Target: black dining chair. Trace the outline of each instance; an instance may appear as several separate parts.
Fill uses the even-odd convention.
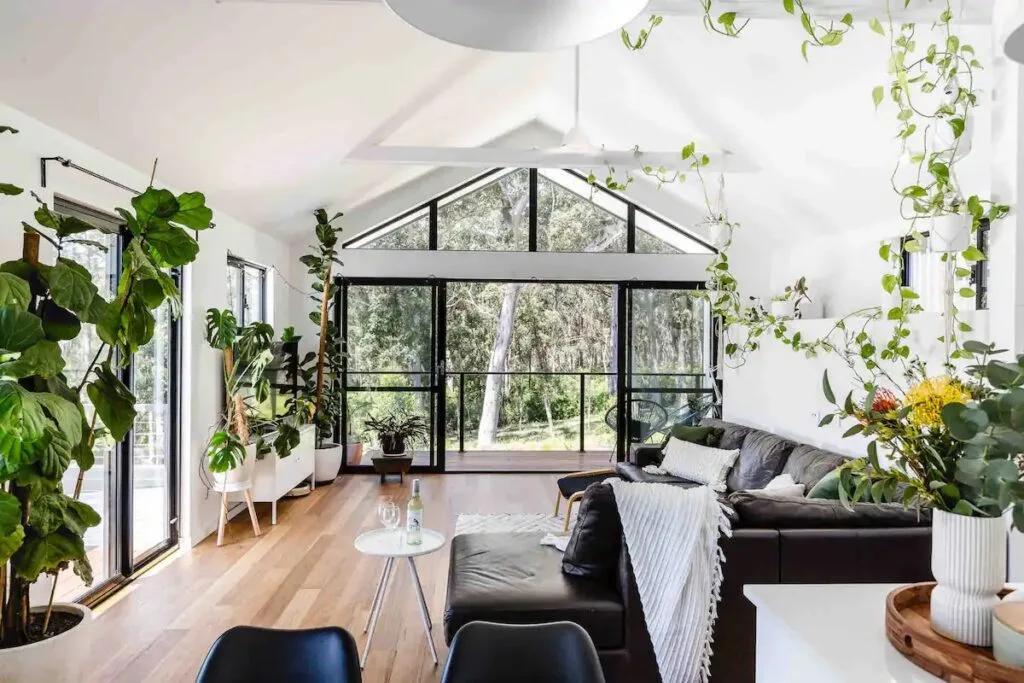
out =
[[[515,625],[476,621],[467,624],[458,630],[451,644],[442,683],[598,683],[605,681],[593,641],[583,628],[572,622],[557,622],[527,625]]]
[[[223,633],[213,644],[198,674],[197,683],[361,683],[361,674],[356,643],[351,634],[341,628],[331,627],[302,630],[284,630],[247,626],[236,626]]]

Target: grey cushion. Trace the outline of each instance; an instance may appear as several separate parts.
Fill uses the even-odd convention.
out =
[[[631,482],[662,483],[690,487],[699,486],[697,483],[667,474],[651,474],[643,471],[643,469],[635,464],[622,462],[616,464],[616,473],[621,479]]]
[[[777,435],[757,430],[750,430],[743,441],[738,458],[727,478],[728,491],[739,491],[764,488],[772,479],[780,474],[796,444]]]
[[[821,449],[808,445],[798,445],[793,450],[780,474],[790,474],[796,483],[804,484],[808,493],[825,475],[839,467],[847,461],[847,457],[834,452]]]
[[[739,519],[739,526],[750,528],[800,529],[823,528],[871,528],[928,526],[931,522],[930,510],[908,509],[899,504],[888,504],[858,503],[847,508],[837,501],[818,499],[782,499],[765,496],[755,492],[741,491],[729,495],[728,501]]]
[[[711,418],[706,418],[701,420],[701,426],[707,426],[722,429],[722,434],[716,447],[723,450],[733,450],[741,448],[745,438],[754,428],[733,423]]]

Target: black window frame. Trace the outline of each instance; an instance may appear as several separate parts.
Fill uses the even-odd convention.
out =
[[[232,268],[239,270],[241,287],[240,291],[241,299],[241,306],[240,311],[235,311],[238,325],[244,327],[254,322],[267,322],[267,297],[268,293],[267,282],[267,267],[244,259],[229,253],[227,259],[228,276]],[[250,308],[247,304],[248,290],[246,286],[247,280],[250,276],[250,271],[256,271],[256,277],[258,281],[258,288],[261,293],[257,316],[259,320],[251,319],[245,313]]]
[[[975,311],[988,310],[988,302],[987,302],[989,274],[987,270],[987,265],[989,261],[988,249],[990,237],[990,219],[982,218],[976,231],[974,245],[985,255],[985,259],[976,262],[971,265],[971,274],[968,281],[975,289]],[[910,238],[904,237],[900,241],[902,263],[900,275],[901,287],[910,287],[913,266],[912,253],[906,250],[905,246]],[[925,238],[929,237],[929,231],[919,233]]]
[[[538,183],[541,175],[536,168],[507,167],[490,169],[461,184],[352,237],[342,242],[342,249],[374,248],[366,245],[373,241],[375,235],[386,232],[397,224],[405,222],[412,216],[425,211],[429,217],[428,251],[458,251],[438,248],[438,206],[450,198],[490,178],[521,170],[529,171],[529,199],[528,248],[525,253],[538,252],[537,225],[537,211]],[[629,199],[620,193],[593,183],[592,191],[604,193],[623,203],[627,213],[626,254],[636,254],[636,216],[638,212],[662,224],[672,231],[699,244],[713,254],[717,254],[717,249],[701,237],[672,223],[655,212]],[[574,169],[559,169],[587,183],[588,178]]]

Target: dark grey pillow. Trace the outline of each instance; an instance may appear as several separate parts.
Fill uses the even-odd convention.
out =
[[[718,444],[713,447],[724,450],[733,450],[740,449],[746,437],[753,429],[753,428],[733,423],[711,418],[705,418],[701,420],[700,425],[721,429],[722,433],[718,440]]]
[[[833,452],[821,449],[808,445],[798,445],[793,450],[780,474],[790,474],[796,483],[804,484],[808,493],[823,477],[848,461],[847,457]]]
[[[727,478],[728,491],[740,491],[763,488],[774,478],[779,475],[796,444],[777,435],[759,430],[751,430],[747,435],[740,449],[739,455]]]
[[[563,556],[562,569],[565,574],[595,580],[609,580],[616,574],[621,551],[622,537],[622,528],[612,487],[605,483],[594,483],[587,488],[580,503],[577,520]]]
[[[728,501],[738,517],[738,526],[749,528],[785,529],[792,528],[879,528],[931,526],[931,512],[926,509],[906,508],[899,504],[888,504],[858,503],[846,508],[838,501],[819,499],[779,499],[748,491],[729,494]]]

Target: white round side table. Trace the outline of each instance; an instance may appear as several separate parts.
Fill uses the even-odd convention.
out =
[[[432,625],[430,616],[414,561],[415,557],[435,552],[443,547],[446,539],[442,533],[424,528],[422,532],[422,543],[415,545],[407,544],[405,530],[378,529],[363,533],[356,538],[354,543],[356,550],[365,555],[385,557],[386,559],[364,630],[368,635],[361,661],[361,669],[365,666],[376,626],[384,601],[395,561],[402,558],[406,559],[419,603],[420,610],[431,655],[436,667],[438,659],[431,633]]]

